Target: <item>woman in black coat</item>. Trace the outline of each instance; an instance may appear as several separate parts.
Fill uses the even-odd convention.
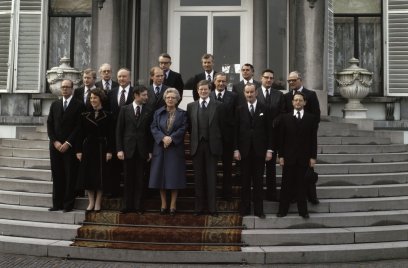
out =
[[[103,109],[102,104],[106,100],[106,95],[102,89],[97,88],[90,91],[90,103],[93,109],[82,114],[80,120],[80,129],[76,146],[76,155],[80,163],[78,182],[78,188],[86,189],[89,201],[86,211],[100,211],[103,192],[109,185],[107,181],[109,176],[108,169],[108,162],[112,157],[114,128],[111,114]]]

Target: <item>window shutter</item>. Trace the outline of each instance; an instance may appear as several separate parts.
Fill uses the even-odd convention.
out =
[[[41,54],[42,48],[42,0],[20,0],[18,8],[17,27],[18,31],[15,45],[16,49],[14,68],[14,83],[13,92],[29,92],[33,93],[40,92],[41,84],[41,76],[43,63]]]
[[[327,46],[327,79],[328,77],[327,84],[327,94],[331,96],[335,95],[334,94],[335,83],[334,82],[334,28],[333,7],[333,2],[332,0],[328,0],[327,3],[327,41],[328,39]]]
[[[384,55],[386,70],[384,79],[386,83],[386,95],[395,96],[408,96],[408,0],[386,0],[384,3],[384,11],[385,9],[384,18],[385,25],[384,38],[385,44]]]
[[[12,35],[11,31],[12,27],[12,1],[10,0],[8,1],[0,1],[0,92],[5,93],[11,91],[11,84],[12,62]]]

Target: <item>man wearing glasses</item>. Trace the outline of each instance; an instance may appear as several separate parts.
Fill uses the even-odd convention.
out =
[[[101,65],[99,69],[99,75],[101,79],[101,80],[96,82],[95,85],[98,88],[104,89],[106,93],[113,89],[114,88],[119,86],[118,82],[112,80],[112,69],[110,64],[106,63],[105,63]]]
[[[315,92],[304,87],[303,88],[302,76],[300,72],[296,71],[289,72],[289,75],[287,81],[289,85],[289,91],[284,95],[285,99],[286,112],[293,112],[293,107],[292,102],[294,94],[298,92],[302,93],[306,98],[307,101],[304,107],[305,111],[312,114],[317,118],[318,122],[320,122],[320,109],[319,102],[317,96]],[[307,187],[307,197],[309,201],[313,204],[319,204],[319,201],[317,197],[316,188],[316,184],[312,184],[310,183]]]
[[[170,69],[171,64],[172,64],[170,55],[166,53],[163,53],[159,55],[158,62],[159,62],[159,66],[163,71],[163,84],[169,87],[172,87],[177,89],[180,95],[180,103],[183,95],[184,83],[181,74],[174,71]]]
[[[266,69],[262,71],[261,80],[261,86],[257,90],[257,100],[263,104],[267,107],[270,120],[270,126],[272,129],[271,133],[272,137],[272,149],[274,150],[272,160],[266,162],[266,189],[265,198],[266,200],[277,201],[276,186],[276,158],[277,160],[276,147],[277,127],[279,115],[285,112],[285,105],[283,93],[276,89],[272,88],[274,80],[274,71],[270,69]]]

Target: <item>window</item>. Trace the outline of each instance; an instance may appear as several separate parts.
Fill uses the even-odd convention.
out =
[[[382,22],[381,0],[337,0],[332,2],[334,3],[334,38],[335,42],[334,53],[334,63],[335,73],[349,66],[348,62],[350,58],[354,57],[360,60],[360,67],[364,68],[373,73],[373,81],[369,95],[376,96],[383,96],[383,77]],[[339,95],[337,87],[334,94]]]
[[[91,18],[92,0],[87,0],[67,1],[61,0],[50,0],[49,17],[49,40],[48,69],[60,65],[59,60],[65,56],[71,58],[71,66],[81,70],[89,67],[91,55],[91,36],[92,20]]]
[[[43,53],[44,49],[43,45],[43,38],[44,30],[43,23],[44,19],[43,15],[45,6],[45,1],[39,0],[0,0],[0,92],[13,93],[20,92],[33,93],[40,92],[44,82],[41,76],[44,74]]]

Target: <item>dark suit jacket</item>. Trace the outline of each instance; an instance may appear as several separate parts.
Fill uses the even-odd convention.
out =
[[[257,89],[258,93],[257,98],[258,102],[265,104],[269,110],[269,115],[271,120],[275,120],[276,117],[280,114],[284,113],[285,111],[285,102],[283,93],[281,91],[271,88],[270,91],[270,95],[271,101],[269,105],[267,105],[265,97],[262,90],[262,86]]]
[[[316,116],[305,111],[303,118],[300,121],[293,116],[293,110],[288,113],[282,115],[280,123],[279,140],[280,145],[279,152],[279,157],[283,157],[285,162],[285,166],[297,165],[308,166],[310,158],[316,159],[317,155],[317,126],[318,122]]]
[[[221,103],[213,99],[212,98],[208,104],[207,109],[209,109],[209,145],[211,153],[218,156],[222,155],[222,145],[221,120],[220,107]],[[196,154],[199,142],[198,127],[198,117],[199,101],[195,101],[187,105],[187,112],[189,120],[190,146],[191,144],[191,156]]]
[[[191,77],[187,83],[187,87],[192,89],[193,91],[193,95],[194,101],[198,100],[199,98],[199,96],[197,90],[197,84],[202,80],[207,80],[207,76],[206,72],[201,72],[203,73],[196,74],[192,79]],[[215,88],[214,84],[212,81],[210,90],[213,91]],[[213,78],[214,77],[217,72],[214,70]]]
[[[104,89],[105,80],[104,82],[103,80],[103,84],[102,84],[102,80],[100,80],[96,82],[95,85],[98,88]],[[118,82],[117,82],[113,80],[112,79],[112,84],[110,86],[110,90],[112,90],[114,88],[119,87],[119,86]]]
[[[90,94],[88,94],[87,98],[86,103],[84,103],[84,97],[85,89],[84,87],[80,87],[80,88],[75,89],[73,94],[73,98],[76,99],[81,102],[85,104],[86,108],[87,110],[91,110],[93,109],[91,105],[89,99],[90,101]]]
[[[108,99],[109,107],[106,109],[109,110],[112,114],[113,121],[116,122],[120,109],[118,101],[118,95],[119,87],[115,87],[117,88],[114,88],[108,92]],[[133,92],[133,87],[130,87],[129,90],[128,95],[126,100],[125,105],[131,104],[132,103],[134,99]]]
[[[168,77],[164,80],[163,84],[169,87],[173,87],[177,89],[179,92],[181,98],[182,98],[183,94],[184,86],[184,82],[183,82],[181,74],[170,70],[168,74]],[[181,99],[179,100],[181,101]]]
[[[258,100],[253,118],[251,118],[247,103],[244,104],[238,107],[236,113],[236,117],[234,143],[234,149],[239,150],[242,158],[246,158],[251,157],[250,152],[252,146],[256,157],[264,158],[268,149],[273,150],[271,130],[269,122],[270,121],[268,108]]]
[[[305,111],[310,113],[316,116],[318,120],[319,123],[320,121],[320,112],[321,114],[319,102],[316,94],[314,91],[303,88],[301,92],[306,96],[307,101],[305,107],[304,106]],[[285,97],[285,108],[286,112],[289,112],[293,111],[293,107],[292,103],[293,93],[291,90],[284,95]]]
[[[67,141],[72,145],[70,146],[75,146],[75,141],[76,141],[79,129],[79,121],[81,114],[85,108],[83,102],[72,98],[65,112],[63,110],[63,99],[55,100],[51,105],[47,121],[47,130],[50,144],[53,148],[53,143],[56,141],[63,143]]]
[[[148,104],[155,110],[156,110],[164,106],[165,106],[165,102],[163,98],[163,95],[168,86],[162,84],[161,90],[159,95],[160,96],[156,97],[153,85],[150,85],[148,89]]]
[[[244,93],[244,86],[245,88],[244,80],[241,80],[241,81],[233,85],[233,87],[232,91],[236,93],[238,96],[238,105],[244,104],[247,103]],[[261,87],[261,82],[254,80],[253,81],[254,85],[255,83],[255,88]]]
[[[226,90],[223,96],[220,109],[221,111],[221,122],[222,120],[221,129],[223,137],[223,143],[231,143],[233,142],[235,118],[235,111],[237,107],[237,95],[233,92]],[[215,90],[210,93],[210,98],[218,101],[217,96],[218,92]]]
[[[123,151],[126,159],[129,159],[133,157],[136,152],[142,159],[148,159],[148,154],[152,152],[153,139],[151,134],[150,127],[153,116],[153,109],[148,105],[143,105],[140,117],[137,121],[135,115],[135,111],[133,108],[133,104],[129,104],[121,107],[118,118],[116,130],[116,152]]]

